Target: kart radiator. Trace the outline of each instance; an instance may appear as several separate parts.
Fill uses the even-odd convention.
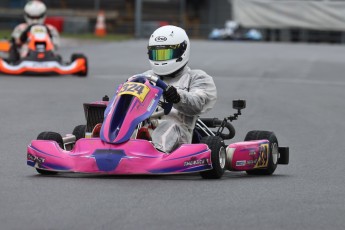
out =
[[[89,104],[85,103],[84,105],[83,103],[85,116],[87,122],[86,125],[86,133],[91,133],[93,129],[98,123],[102,123],[104,119],[104,112],[106,108],[106,105],[104,104]]]

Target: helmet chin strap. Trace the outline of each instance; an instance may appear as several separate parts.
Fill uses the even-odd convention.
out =
[[[172,73],[165,75],[158,75],[163,81],[164,79],[165,78],[174,78],[180,74],[183,70],[187,64],[187,63],[184,65],[179,69]]]

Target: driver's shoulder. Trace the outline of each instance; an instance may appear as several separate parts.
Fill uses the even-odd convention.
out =
[[[25,30],[28,26],[28,24],[26,23],[20,23],[22,24],[18,24],[14,29],[15,30]]]
[[[189,75],[193,78],[211,78],[211,76],[207,74],[204,70],[198,69],[190,69],[188,73],[189,73]]]
[[[54,31],[58,32],[56,31],[58,31],[56,27],[55,26],[50,24],[46,24],[46,26],[47,26],[49,30]]]

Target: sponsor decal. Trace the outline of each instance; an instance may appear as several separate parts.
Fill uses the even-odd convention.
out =
[[[246,164],[246,160],[242,160],[240,161],[236,161],[236,166],[245,166]]]
[[[254,168],[258,168],[267,167],[268,165],[268,158],[269,148],[269,144],[267,143],[265,144],[261,144],[259,148],[259,157],[256,164]]]
[[[190,166],[201,165],[205,165],[209,164],[208,159],[193,159],[193,158],[189,161],[184,162],[184,166]]]
[[[152,101],[151,100],[149,107],[148,105],[147,111],[150,111],[152,107],[154,104],[155,100],[153,98]]]
[[[158,42],[163,42],[167,40],[168,39],[164,36],[159,36],[155,38],[155,41]]]
[[[248,160],[247,163],[247,165],[250,165],[254,164],[254,161],[252,160]]]
[[[47,64],[49,63],[43,62],[34,62],[33,64],[32,62],[32,67],[39,68],[49,68],[54,66]]]
[[[27,159],[34,162],[39,166],[43,163],[44,163],[45,159],[40,157],[37,157],[29,153],[27,155]]]

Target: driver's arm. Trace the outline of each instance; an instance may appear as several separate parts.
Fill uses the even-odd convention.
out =
[[[14,40],[17,45],[21,45],[22,43],[20,39],[21,36],[24,31],[26,31],[27,25],[23,23],[18,25],[17,25],[13,31],[11,35],[12,39],[14,39]]]
[[[177,90],[181,98],[179,102],[173,105],[175,109],[187,115],[198,115],[205,112],[209,110],[213,107],[216,102],[217,96],[217,90],[213,80],[211,76],[207,75],[204,71],[200,70],[194,70],[190,72],[191,81],[190,84],[189,91],[178,89]]]
[[[60,47],[60,37],[59,33],[55,27],[50,25],[48,25],[48,28],[50,32],[52,39],[52,41],[56,50],[57,49]]]

